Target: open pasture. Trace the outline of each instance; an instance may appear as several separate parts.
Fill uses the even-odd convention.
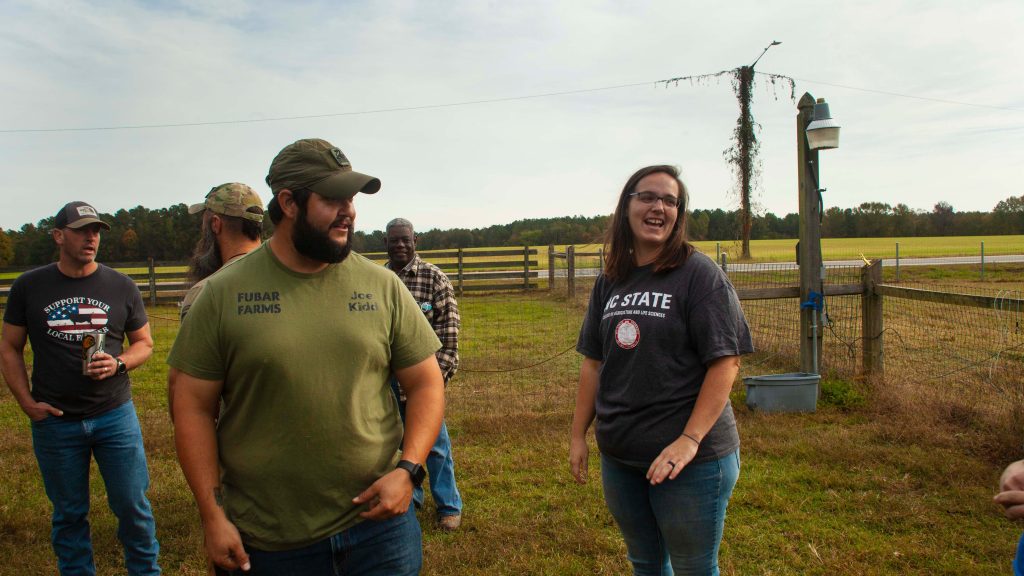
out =
[[[943,428],[935,428],[935,419],[908,416],[901,405],[876,400],[888,397],[858,383],[828,378],[817,414],[771,415],[752,413],[744,406],[742,385],[737,383],[733,396],[743,444],[741,478],[729,510],[721,557],[723,574],[1006,574],[1020,528],[1003,519],[991,498],[1002,462],[993,456],[985,428],[945,418]],[[586,297],[575,300],[538,294],[463,297],[462,369],[449,388],[448,423],[453,436],[460,487],[467,505],[463,530],[449,535],[435,530],[430,500],[420,516],[424,529],[425,574],[628,574],[623,543],[602,501],[596,447],[592,447],[591,482],[577,486],[567,473],[567,444],[579,359],[573,348]],[[148,365],[133,373],[136,405],[144,427],[152,479],[151,497],[157,517],[166,574],[202,575],[201,532],[191,496],[176,463],[165,395],[166,355],[177,329],[176,310],[165,308],[151,311],[157,350]],[[7,391],[0,393],[0,458],[5,479],[0,485],[0,575],[54,574],[55,564],[48,542],[49,511],[32,454],[29,425]],[[94,474],[92,524],[99,574],[113,574],[120,569],[120,551],[98,474]],[[784,368],[778,355],[759,353],[746,360],[745,375]],[[898,395],[898,378],[889,392]]]

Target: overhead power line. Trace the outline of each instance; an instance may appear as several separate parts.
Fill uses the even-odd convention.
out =
[[[0,133],[66,132],[129,130],[243,124],[274,122],[389,113],[446,108],[506,102],[614,90],[649,85],[657,85],[656,81],[636,83],[544,93],[467,101],[354,111],[253,119],[240,119],[213,121],[152,124],[122,125],[99,127],[43,128],[17,129],[0,129]]]
[[[263,123],[402,112],[448,108],[518,101],[632,88],[642,86],[653,86],[673,84],[678,86],[679,82],[709,75],[693,75],[689,76],[659,80],[562,91],[436,104],[430,104],[354,111],[248,119],[236,119],[195,122],[179,122],[83,127],[33,128],[0,128],[0,134],[108,131],[178,128],[208,126]],[[1023,108],[1018,108],[974,103],[906,94],[798,78],[793,79],[802,82],[897,97],[914,99],[947,104],[1019,112],[1024,112]],[[759,75],[774,76],[779,75],[765,72],[754,72]]]
[[[967,102],[954,100],[912,95],[888,91],[858,87],[812,80],[797,78],[792,79],[802,82],[858,91],[862,92],[880,94],[890,96],[927,101],[946,104],[958,105],[982,108],[1020,112],[1024,112],[1024,108],[1019,108]],[[754,72],[757,74],[769,74],[762,72]]]

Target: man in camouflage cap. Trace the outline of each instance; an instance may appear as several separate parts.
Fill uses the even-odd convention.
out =
[[[351,251],[355,215],[354,196],[378,192],[380,180],[354,171],[345,154],[325,140],[307,139],[286,146],[272,162],[267,179],[274,195],[267,210],[275,226],[273,237],[244,258],[210,278],[181,327],[168,359],[173,373],[175,438],[180,463],[202,516],[207,554],[219,567],[259,575],[418,574],[422,564],[422,534],[412,506],[412,491],[426,476],[422,465],[439,431],[443,415],[444,383],[435,355],[441,344],[408,290],[396,275]],[[394,372],[407,396],[405,431],[389,383]]]
[[[184,318],[205,283],[205,279],[223,266],[231,263],[258,247],[261,241],[264,212],[261,199],[251,187],[240,183],[227,183],[211,188],[204,202],[192,205],[188,209],[189,214],[203,213],[202,234],[194,249],[189,268],[189,280],[194,283],[180,305],[180,317]]]
[[[202,213],[202,231],[190,261],[188,276],[193,284],[180,304],[179,316],[183,320],[205,285],[207,278],[225,266],[233,263],[261,245],[264,213],[261,199],[251,187],[241,183],[227,183],[212,188],[208,193],[204,202],[192,205],[187,209],[190,214]],[[168,408],[173,421],[173,389],[168,389]],[[174,380],[172,373],[169,383]]]

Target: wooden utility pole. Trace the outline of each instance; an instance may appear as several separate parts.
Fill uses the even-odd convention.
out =
[[[798,255],[800,271],[800,303],[809,302],[811,291],[822,292],[823,269],[821,247],[819,189],[817,177],[818,161],[818,151],[809,149],[806,136],[806,128],[812,120],[815,98],[806,92],[798,103],[797,134],[799,202],[799,236]],[[821,359],[822,339],[821,315],[816,309],[800,306],[800,363],[802,372],[814,372],[815,358]],[[812,326],[817,326],[817,345],[815,350]]]
[[[741,203],[741,217],[742,259],[747,260],[751,259],[750,242],[752,227],[752,204],[751,200],[754,175],[753,149],[757,147],[756,136],[751,111],[752,90],[754,78],[754,65],[741,67],[738,74],[739,86],[738,90],[741,112],[736,130],[739,158],[736,170],[739,180]]]

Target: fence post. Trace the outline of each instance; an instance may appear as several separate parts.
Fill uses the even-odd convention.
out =
[[[602,272],[603,274],[604,264],[604,251],[603,246],[598,250],[599,258],[599,265],[600,269],[599,276]]]
[[[716,242],[716,261],[720,261],[721,255],[721,246],[720,242]]]
[[[571,299],[575,297],[575,248],[573,244],[566,247],[567,269],[567,275],[568,297]]]
[[[157,305],[157,289],[155,269],[154,258],[148,258],[149,278],[150,307],[155,308]]]
[[[862,363],[864,376],[869,381],[884,377],[883,335],[884,331],[883,316],[883,298],[875,291],[875,286],[882,282],[882,271],[881,260],[875,260],[869,265],[862,267],[861,278],[863,287],[862,304]]]
[[[461,246],[458,250],[457,284],[458,286],[458,294],[460,297],[463,295],[464,287],[463,283],[464,281],[463,258],[463,249]]]
[[[798,103],[799,112],[796,123],[796,134],[798,153],[799,232],[798,255],[800,285],[799,300],[801,304],[810,300],[811,292],[823,291],[823,263],[821,249],[821,196],[818,184],[818,151],[810,149],[805,132],[812,119],[815,100],[811,94],[805,93]],[[800,368],[802,372],[811,372],[815,367],[815,359],[821,360],[822,338],[814,338],[821,325],[821,312],[813,307],[800,307]]]
[[[985,281],[985,258],[984,241],[981,241],[981,281]]]
[[[528,245],[524,245],[523,252],[523,277],[524,285],[523,287],[524,291],[529,289],[529,255],[530,249]]]
[[[896,283],[900,283],[900,243],[896,242],[896,259],[895,279]]]
[[[723,272],[728,274],[727,263],[728,258],[727,253],[720,253],[720,265]]]
[[[549,291],[551,291],[554,289],[555,281],[555,248],[553,244],[548,245],[548,269]]]

